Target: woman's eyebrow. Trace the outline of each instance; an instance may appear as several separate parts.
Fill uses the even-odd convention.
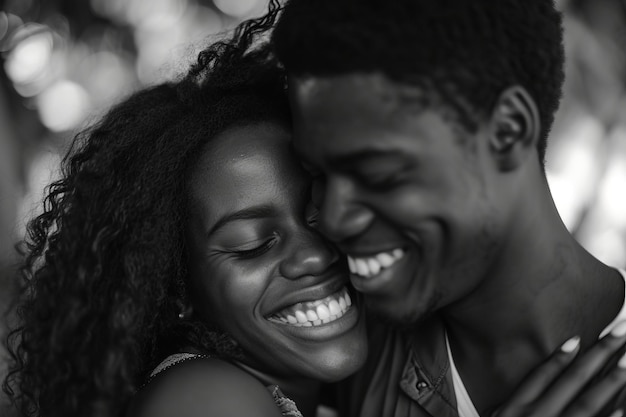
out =
[[[211,228],[208,233],[209,237],[211,235],[226,224],[233,221],[251,219],[265,218],[274,216],[276,213],[275,209],[270,205],[258,205],[249,207],[226,214],[217,220],[215,224]]]

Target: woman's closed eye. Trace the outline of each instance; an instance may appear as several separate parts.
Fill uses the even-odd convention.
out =
[[[257,240],[235,248],[228,250],[237,256],[237,257],[245,259],[251,258],[259,256],[263,254],[273,247],[277,240],[276,236],[271,236],[270,238],[262,239]]]

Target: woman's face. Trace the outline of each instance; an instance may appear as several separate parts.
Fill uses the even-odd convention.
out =
[[[341,379],[358,369],[365,359],[367,348],[363,318],[346,286],[348,278],[344,260],[312,227],[316,214],[309,203],[309,179],[290,150],[290,133],[273,122],[230,128],[206,144],[191,177],[189,186],[190,208],[188,227],[191,257],[191,288],[195,312],[208,321],[216,324],[229,333],[247,353],[247,364],[263,371],[283,376],[303,376],[325,381]]]

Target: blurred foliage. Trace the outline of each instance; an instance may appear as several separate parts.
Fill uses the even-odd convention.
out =
[[[33,204],[41,199],[41,189],[54,175],[54,168],[76,131],[99,115],[111,105],[136,89],[166,77],[172,77],[184,71],[197,52],[216,34],[230,29],[243,19],[262,14],[265,10],[268,0],[2,0],[0,4],[0,112],[1,149],[4,157],[12,162],[1,168],[10,172],[2,176],[2,241],[0,245],[0,260],[10,256],[8,247],[23,233],[23,219],[30,217]]]

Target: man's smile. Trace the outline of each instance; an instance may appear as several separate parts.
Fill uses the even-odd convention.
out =
[[[364,278],[371,278],[379,274],[383,270],[391,266],[404,257],[405,251],[401,248],[396,248],[390,251],[381,252],[371,256],[363,256],[359,257],[347,255],[348,263],[351,273]]]

